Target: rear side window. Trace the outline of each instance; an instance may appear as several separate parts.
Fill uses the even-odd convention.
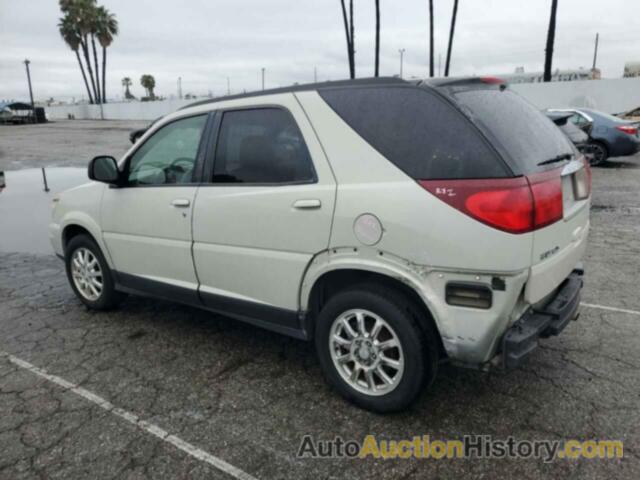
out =
[[[224,112],[222,118],[214,162],[214,183],[289,183],[314,181],[315,176],[310,155],[300,132],[292,116],[286,111],[276,108],[262,108]]]
[[[458,111],[437,95],[425,89],[412,87],[379,87],[375,88],[352,88],[319,90],[320,95],[343,120],[376,150],[413,179],[453,179],[506,177],[508,173],[503,163],[471,123]]]
[[[560,155],[573,154],[574,150],[569,141],[551,120],[520,96],[508,90],[488,89],[478,89],[459,92],[454,95],[456,99],[469,113],[484,131],[499,144],[505,152],[507,159],[513,162],[514,169],[525,175],[551,168],[558,168],[558,163],[545,166],[538,164]]]

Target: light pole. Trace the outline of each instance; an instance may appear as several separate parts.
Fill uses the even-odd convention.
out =
[[[230,95],[230,79],[231,78],[227,77],[227,95]]]
[[[405,50],[404,48],[398,50],[400,54],[400,77],[402,80],[403,76],[403,58]]]
[[[265,88],[265,69],[263,66],[261,70],[262,78],[262,90],[266,89]]]
[[[31,118],[33,123],[35,123],[35,112],[31,81],[30,74],[30,70],[29,68],[30,62],[27,58],[26,60],[25,58],[24,63],[26,67],[26,71],[27,75],[29,92],[31,105]]]

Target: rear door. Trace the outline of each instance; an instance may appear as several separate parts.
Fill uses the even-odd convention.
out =
[[[245,100],[246,105],[219,110],[211,156],[213,166],[207,182],[199,190],[195,205],[193,230],[194,242],[193,253],[203,301],[212,309],[219,308],[241,316],[271,320],[286,328],[297,328],[298,295],[303,274],[313,256],[328,247],[335,196],[335,182],[320,145],[303,111],[292,94]]]
[[[532,189],[538,189],[549,202],[549,208],[557,208],[561,204],[561,219],[533,231],[533,237],[530,277],[525,292],[526,299],[533,303],[541,299],[559,285],[575,267],[584,252],[589,224],[590,171],[584,159],[562,132],[544,115],[520,96],[508,90],[490,89],[479,89],[455,93],[454,97],[502,152],[504,157],[511,165],[515,173],[527,177]]]

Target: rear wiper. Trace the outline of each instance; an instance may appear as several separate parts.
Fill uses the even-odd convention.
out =
[[[541,162],[536,165],[540,166],[555,163],[565,160],[569,160],[572,158],[573,154],[569,153],[565,153],[552,158]]]

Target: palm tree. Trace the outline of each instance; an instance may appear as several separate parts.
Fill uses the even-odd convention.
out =
[[[64,15],[60,22],[59,26],[66,21],[66,29],[73,32],[78,41],[84,57],[93,95],[91,103],[99,102],[100,97],[93,71],[89,57],[88,42],[88,37],[92,30],[93,24],[92,13],[95,8],[95,0],[60,0],[59,3],[61,11]]]
[[[92,84],[96,103],[100,103],[99,84],[98,72],[96,71],[95,79],[89,55],[89,35],[93,36],[92,32],[94,28],[94,12],[96,0],[73,0],[70,11],[75,11],[77,21],[81,36],[81,44],[87,67]],[[95,53],[95,44],[94,46],[94,55]],[[97,68],[97,59],[96,66]]]
[[[348,17],[344,0],[341,0],[341,4],[346,38],[347,44],[347,49],[349,65],[350,77],[351,79],[355,78],[354,46],[353,41],[354,43],[353,35],[354,31],[353,16],[353,0],[350,0],[350,10],[349,19]]]
[[[450,31],[448,47],[445,68],[445,77],[449,77],[449,72],[451,56],[452,46],[454,34],[457,15],[458,0],[454,0],[453,12],[452,17]]]
[[[375,53],[375,71],[374,76],[377,77],[379,76],[379,62],[380,40],[380,11],[379,0],[375,0],[376,18],[376,30]]]
[[[433,0],[429,0],[429,7],[430,29],[430,52],[429,56],[430,66],[430,77],[434,77],[434,9]]]
[[[81,58],[79,53],[80,39],[77,31],[70,17],[66,16],[61,18],[58,24],[59,31],[66,44],[68,45],[75,54],[78,62],[85,85],[90,103],[93,104],[94,100],[87,79]]]
[[[114,15],[101,5],[97,10],[96,21],[96,34],[102,48],[102,99],[105,104],[106,102],[106,69],[107,49],[112,43],[114,36],[118,34],[118,23]]]
[[[147,91],[147,95],[150,99],[154,99],[155,97],[153,90],[155,87],[155,80],[153,76],[148,74],[145,74],[141,76],[140,82],[143,87]]]
[[[129,88],[132,84],[132,81],[130,77],[125,77],[121,80],[122,86],[126,87],[125,88],[125,99],[129,99],[133,98],[133,96],[130,92]]]
[[[551,82],[551,77],[552,61],[554,45],[556,25],[557,0],[552,0],[551,7],[551,11],[545,53],[545,61],[543,79],[544,82]]]

